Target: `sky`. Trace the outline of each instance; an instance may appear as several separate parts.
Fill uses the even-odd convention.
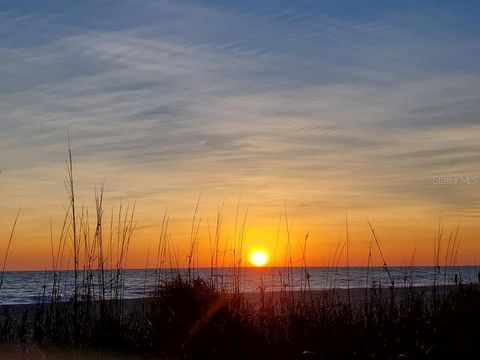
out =
[[[323,265],[330,263],[337,243],[345,240],[345,218],[349,220],[350,264],[365,265],[371,241],[367,218],[377,231],[387,260],[394,265],[414,260],[418,264],[432,264],[433,240],[440,222],[446,237],[458,226],[461,243],[458,264],[477,264],[480,205],[480,34],[478,1],[188,1],[30,1],[14,0],[0,3],[0,247],[4,252],[16,211],[22,208],[7,269],[44,269],[50,266],[50,228],[57,239],[67,202],[64,186],[68,131],[71,139],[79,204],[94,210],[93,188],[105,182],[105,217],[121,205],[136,202],[136,227],[129,258],[130,267],[144,267],[148,246],[155,247],[164,213],[169,213],[169,232],[181,264],[185,264],[193,216],[198,199],[199,265],[209,265],[208,230],[212,231],[219,208],[223,205],[222,241],[235,243],[234,223],[247,212],[245,248],[285,246],[288,231],[293,241],[293,261],[297,265],[304,238],[308,232],[308,264]]]

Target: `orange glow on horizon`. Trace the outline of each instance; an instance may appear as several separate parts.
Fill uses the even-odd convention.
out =
[[[289,232],[284,220],[279,222],[283,210],[279,204],[277,212],[261,207],[261,202],[250,197],[243,201],[250,204],[245,232],[240,235],[235,226],[236,206],[233,200],[226,205],[219,231],[214,226],[218,202],[204,200],[200,207],[198,219],[198,226],[194,267],[211,267],[212,261],[218,267],[243,266],[267,266],[280,267],[291,262],[292,266],[302,266],[304,258],[308,266],[332,266],[332,262],[341,266],[347,266],[346,251],[335,253],[336,249],[345,247],[345,213],[328,213],[319,221],[309,217],[310,212],[293,204],[289,213]],[[432,265],[432,238],[436,237],[438,225],[433,218],[407,215],[409,210],[416,215],[415,208],[381,213],[370,209],[349,213],[349,266],[366,266],[369,256],[372,234],[365,221],[364,213],[369,213],[383,252],[389,266],[416,265]],[[33,207],[23,209],[16,229],[5,270],[43,270],[52,268],[52,257],[49,218],[52,219],[54,252],[57,257],[62,227],[62,198],[57,203],[49,204],[48,209],[60,209],[56,212],[47,213]],[[135,229],[129,248],[126,268],[142,269],[155,267],[161,226],[152,215],[160,212],[154,204],[140,203],[135,212],[135,223],[140,225]],[[170,208],[171,220],[168,225],[169,243],[165,256],[159,261],[166,267],[187,267],[191,228],[191,208],[180,206]],[[444,238],[448,239],[451,233],[455,234],[457,222],[461,224],[458,237],[461,241],[456,265],[477,265],[478,241],[477,243],[478,224],[463,218],[452,218],[444,221]],[[103,251],[106,256],[106,267],[115,267],[117,262],[118,201],[107,197],[103,222]],[[0,257],[5,254],[7,240],[16,215],[15,208],[1,210],[3,222],[0,231]],[[61,269],[73,268],[72,256],[71,228],[58,264]],[[373,265],[383,266],[377,247],[371,249]],[[85,258],[83,246],[80,250],[80,264],[82,267]],[[258,253],[252,262],[252,254],[256,251],[263,251],[264,255]],[[89,204],[87,196],[79,197],[84,203]],[[91,214],[91,226],[95,226],[95,217]],[[108,241],[113,230],[113,244]],[[111,222],[112,210],[114,215],[113,228]],[[94,241],[92,231],[90,241]],[[310,234],[305,242],[306,233]],[[214,236],[218,232],[218,239]]]

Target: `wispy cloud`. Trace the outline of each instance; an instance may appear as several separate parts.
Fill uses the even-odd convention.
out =
[[[479,194],[470,187],[433,187],[433,175],[480,175],[479,68],[478,28],[475,15],[480,13],[476,2],[447,2],[434,6],[430,3],[340,2],[245,2],[129,1],[97,4],[20,1],[0,6],[0,166],[9,173],[8,185],[15,197],[35,208],[50,200],[62,176],[66,131],[71,132],[79,168],[91,170],[81,176],[80,183],[87,184],[106,176],[113,189],[112,196],[123,194],[153,200],[155,206],[170,200],[186,203],[193,193],[212,188],[220,198],[251,189],[252,196],[263,205],[287,198],[296,206],[311,212],[318,208],[375,210],[417,206],[426,211],[449,212],[463,215],[480,207]]]

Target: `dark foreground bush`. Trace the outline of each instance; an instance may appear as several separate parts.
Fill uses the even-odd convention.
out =
[[[349,303],[336,301],[334,296],[312,296],[308,293],[283,293],[273,300],[265,293],[259,301],[249,301],[240,295],[223,294],[202,279],[186,280],[176,277],[160,287],[152,297],[130,308],[127,302],[88,302],[47,304],[37,307],[33,314],[17,315],[3,311],[0,323],[1,341],[7,345],[15,345],[18,349],[59,347],[95,351],[100,354],[112,352],[157,358],[202,359],[474,359],[480,358],[480,293],[475,285],[452,287],[448,294],[430,293],[412,288],[399,296],[394,294],[387,297],[376,296],[373,290],[366,302]]]

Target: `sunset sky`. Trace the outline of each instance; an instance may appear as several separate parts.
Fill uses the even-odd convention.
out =
[[[93,187],[106,181],[106,217],[121,203],[136,202],[136,228],[129,263],[130,267],[144,267],[148,245],[155,246],[166,209],[170,217],[170,233],[184,265],[193,215],[199,197],[200,265],[209,265],[208,225],[213,228],[218,208],[225,202],[222,238],[232,243],[237,203],[242,217],[248,206],[246,250],[260,245],[272,253],[278,236],[280,265],[286,238],[285,207],[293,242],[293,263],[298,264],[304,236],[308,233],[308,264],[327,265],[339,240],[345,237],[345,214],[350,222],[350,264],[365,265],[371,239],[367,217],[377,231],[387,260],[394,265],[409,262],[415,252],[416,264],[432,264],[433,240],[439,221],[445,226],[445,238],[459,225],[461,243],[458,264],[478,264],[480,224],[480,3],[476,1],[253,1],[129,1],[14,1],[0,2],[0,204],[0,252],[2,256],[17,209],[22,210],[8,264],[8,269],[44,269],[50,267],[50,222],[57,237],[67,202],[64,185],[67,135],[70,131],[80,205],[94,209]]]

